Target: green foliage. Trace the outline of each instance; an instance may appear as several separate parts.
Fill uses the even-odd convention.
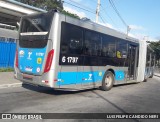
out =
[[[21,2],[25,4],[26,4],[39,8],[43,9],[48,11],[53,9],[57,9],[63,13],[63,14],[76,18],[80,19],[78,18],[81,18],[77,15],[64,10],[63,9],[63,4],[62,0],[17,0],[15,1]]]
[[[158,60],[160,60],[160,40],[156,42],[149,42],[152,49],[155,51],[157,61]]]
[[[13,72],[15,70],[12,68],[0,68],[0,72]]]
[[[15,0],[21,2],[22,2],[22,3],[30,5],[36,7],[43,9],[48,11],[52,9],[59,8],[61,11],[63,8],[63,4],[61,0]]]
[[[69,16],[79,19],[81,18],[78,16],[78,15],[70,13],[70,12],[63,10],[62,9],[62,13]]]
[[[153,49],[156,56],[156,65],[159,66],[160,66],[160,40],[156,42],[152,42],[148,41],[149,44],[150,42],[150,47]]]

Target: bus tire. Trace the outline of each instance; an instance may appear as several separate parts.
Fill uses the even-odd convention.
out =
[[[109,91],[113,86],[114,80],[114,75],[111,71],[107,71],[104,76],[102,82],[102,84],[101,89],[105,91]]]
[[[143,82],[147,82],[147,79],[144,79]]]
[[[152,75],[148,78],[153,78],[153,72]]]

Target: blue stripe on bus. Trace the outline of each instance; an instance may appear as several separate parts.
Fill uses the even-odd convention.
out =
[[[125,79],[125,75],[124,71],[115,71],[115,80],[117,81],[121,81]]]
[[[97,82],[101,82],[103,78],[105,71],[92,71],[88,72],[58,72],[58,80],[56,84],[58,86],[63,85],[78,84],[92,83]],[[124,72],[125,71],[115,71],[115,80],[122,81],[120,80],[124,80],[125,77]]]
[[[99,71],[93,71],[95,72],[89,71],[91,72],[59,72],[58,75],[58,80],[57,84],[58,86],[61,85],[77,84],[81,84],[90,83],[101,81],[103,77],[104,73],[105,72]]]

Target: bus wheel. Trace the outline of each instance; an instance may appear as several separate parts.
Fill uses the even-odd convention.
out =
[[[147,79],[144,79],[143,82],[147,82]]]
[[[153,78],[153,72],[152,75],[148,78]]]
[[[113,86],[114,80],[114,76],[112,72],[108,71],[107,71],[104,76],[103,79],[102,84],[102,88],[101,86],[102,90],[106,91],[110,90]]]

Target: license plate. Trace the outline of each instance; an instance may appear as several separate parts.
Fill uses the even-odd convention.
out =
[[[29,80],[33,80],[33,76],[24,74],[22,75],[23,77],[23,79]]]

